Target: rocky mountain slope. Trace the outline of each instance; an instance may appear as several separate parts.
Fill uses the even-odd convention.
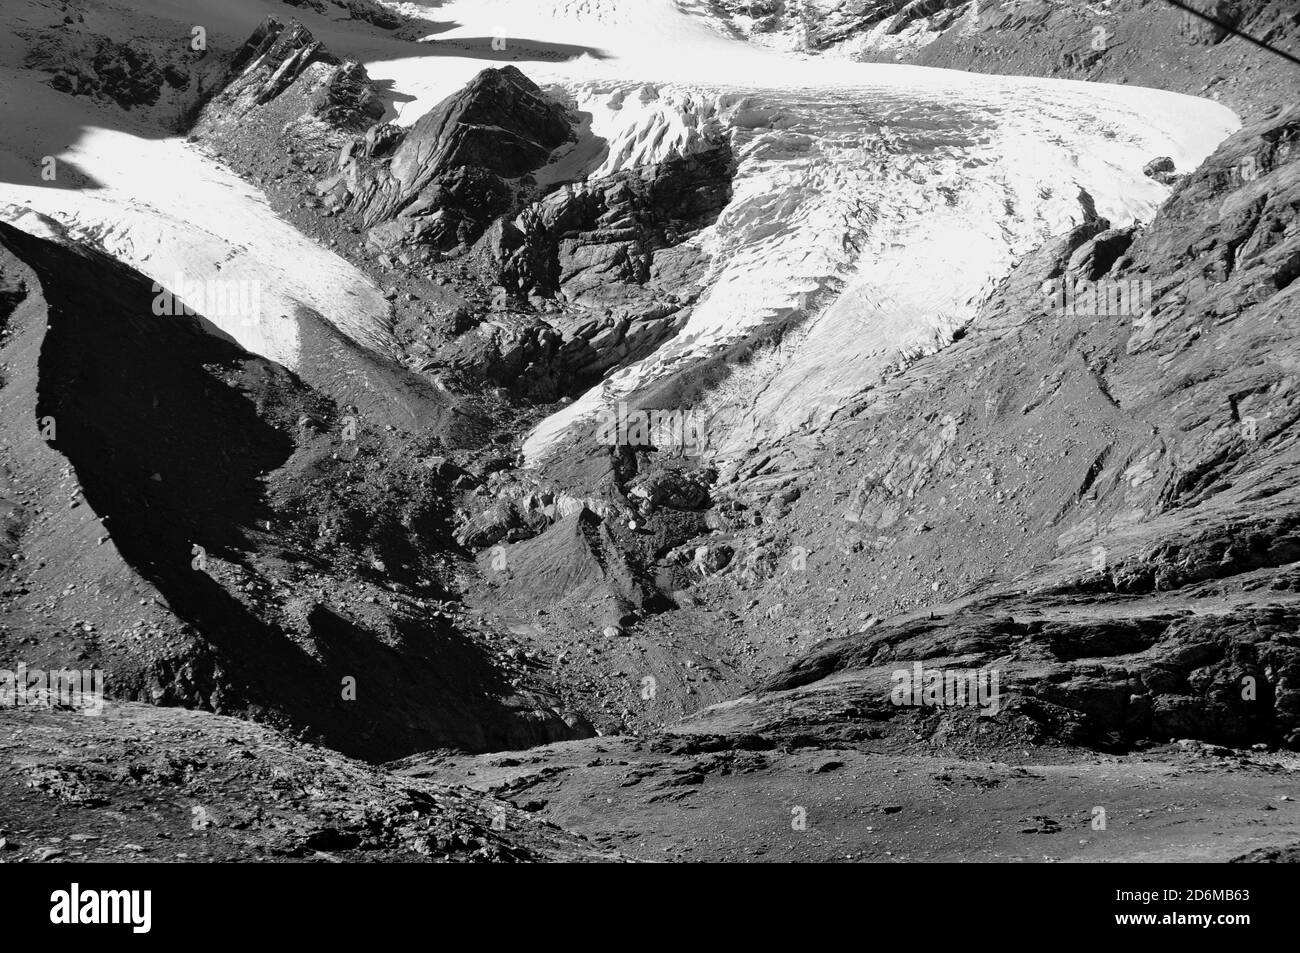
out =
[[[535,81],[532,62],[488,65],[412,120],[329,18],[347,7],[366,43],[411,43],[427,27],[374,4],[293,4],[331,38],[250,1],[247,40],[218,39],[207,57],[101,34],[104,11],[22,33],[24,81],[187,133],[190,152],[242,175],[278,223],[337,263],[328,278],[355,307],[307,307],[302,289],[282,287],[257,336],[223,313],[159,314],[155,259],[140,239],[10,205],[0,228],[0,517],[0,666],[101,667],[110,674],[108,718],[5,711],[0,837],[32,858],[134,852],[145,808],[110,823],[106,804],[166,802],[164,830],[218,859],[724,859],[1218,859],[1276,855],[1300,836],[1288,799],[1300,741],[1300,659],[1294,384],[1300,193],[1300,111],[1285,107],[1297,66],[1155,3],[714,3],[704,23],[809,56],[1153,84],[1219,98],[1248,120],[1196,166],[1153,154],[1131,169],[1141,111],[1127,99],[1104,99],[1085,144],[1124,139],[1119,157],[1083,172],[1112,190],[1100,198],[1066,180],[1028,194],[997,172],[1025,131],[997,89],[939,108],[945,91],[858,105],[849,91],[723,93]],[[820,222],[795,194],[838,196],[875,175],[921,204],[888,206],[941,233],[949,210],[976,194],[999,252],[1028,250],[955,319],[926,345],[903,348],[872,322],[890,306],[838,279],[706,352],[696,318],[744,286],[720,279],[745,254],[798,271],[789,234]],[[798,379],[827,393],[789,392],[779,371],[828,307],[865,316],[839,350],[883,340],[847,377],[822,349]],[[896,698],[900,671],[995,675],[992,705]],[[1215,11],[1274,44],[1293,43],[1300,22],[1279,2],[1243,0]],[[926,235],[843,227],[847,262],[877,246],[881,286]],[[626,413],[668,413],[669,427],[602,429],[569,409],[595,396]],[[311,794],[267,806],[249,791],[271,771]],[[651,145],[610,131],[603,111],[658,122]],[[68,754],[43,774],[34,767],[69,730],[97,759]],[[1055,88],[1023,94],[1069,118],[1083,93]],[[100,839],[55,843],[53,804]],[[244,791],[212,827],[189,827],[193,808]],[[761,177],[818,152],[816,181]],[[528,439],[560,418],[564,439],[530,456]],[[217,278],[263,273],[230,256],[211,266]],[[668,368],[625,387],[620,374],[641,360]]]
[[[444,744],[482,749],[552,740],[589,730],[571,713],[568,725],[545,699],[515,694],[493,648],[456,619],[447,591],[457,571],[446,502],[448,470],[437,437],[398,442],[277,366],[203,330],[200,319],[156,313],[149,281],[113,261],[60,238],[55,226],[46,240],[1,224],[5,273],[14,288],[5,322],[6,495],[14,538],[5,589],[5,655],[50,670],[89,660],[113,673],[114,696],[259,715],[317,735],[341,750],[374,757]]]
[[[1287,81],[1297,64],[1238,37],[1242,33],[1294,56],[1293,42],[1298,27],[1295,7],[1284,0],[1194,0],[1176,6],[1164,0],[1101,0],[1085,4],[1052,0],[842,0],[713,0],[712,7],[724,25],[755,42],[814,55],[846,56],[862,62],[897,62],[1001,74],[1051,76],[1154,86],[1205,95],[1225,102],[1244,116],[1276,102],[1269,88]]]

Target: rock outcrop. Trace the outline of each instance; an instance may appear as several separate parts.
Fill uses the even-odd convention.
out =
[[[619,303],[620,297],[636,297],[639,286],[653,283],[665,295],[688,283],[689,259],[656,253],[676,245],[687,235],[712,222],[729,200],[733,161],[729,145],[722,143],[710,149],[595,180],[562,186],[540,201],[527,206],[511,221],[498,221],[484,241],[500,285],[516,295],[560,295],[567,300],[601,307]]]
[[[258,138],[270,136],[270,144],[285,140],[291,142],[295,152],[310,151],[319,159],[342,146],[349,135],[366,129],[382,117],[385,110],[361,64],[339,59],[297,21],[287,25],[269,15],[232,57],[223,88],[204,107],[190,135],[231,153],[242,147],[256,145]]]
[[[687,240],[714,220],[729,200],[733,163],[729,146],[721,146],[588,182],[562,186],[514,215],[496,218],[472,251],[485,276],[501,288],[494,310],[528,315],[537,307],[544,313],[507,322],[488,322],[446,351],[453,366],[536,399],[549,400],[579,393],[612,367],[643,357],[682,328],[709,257]]]
[[[516,207],[521,196],[527,194],[529,177],[547,162],[553,150],[571,138],[572,129],[563,107],[547,98],[515,66],[481,71],[467,87],[446,99],[406,131],[390,126],[378,128],[343,149],[337,174],[321,182],[317,190],[335,206],[357,214],[376,250],[391,251],[404,244],[426,245],[440,251],[463,250],[476,241],[491,219]]]
[[[68,95],[88,97],[132,111],[156,116],[165,127],[174,128],[182,125],[210,87],[221,82],[224,67],[220,57],[210,57],[207,50],[195,50],[183,42],[164,49],[144,38],[119,39],[95,33],[86,27],[84,13],[69,14],[61,26],[39,30],[27,37],[28,48],[22,65],[50,74],[50,86]]]

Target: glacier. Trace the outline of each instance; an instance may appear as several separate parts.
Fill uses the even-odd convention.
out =
[[[703,4],[671,0],[454,0],[438,4],[392,4],[444,24],[418,46],[298,9],[292,11],[334,51],[361,60],[373,79],[391,88],[393,121],[408,125],[484,67],[511,61],[584,117],[583,138],[558,154],[539,178],[550,183],[603,175],[694,150],[726,135],[738,159],[733,200],[715,224],[692,238],[713,256],[705,291],[683,330],[649,357],[612,371],[600,384],[536,426],[524,442],[525,461],[536,465],[610,405],[741,342],[774,339],[705,399],[710,454],[722,460],[805,427],[919,354],[944,346],[973,315],[981,297],[1021,254],[1082,220],[1081,190],[1116,227],[1148,219],[1169,190],[1141,173],[1148,159],[1169,155],[1181,171],[1194,167],[1241,124],[1231,110],[1212,101],[1144,88],[871,64],[758,47],[723,31]],[[28,70],[2,69],[16,134],[3,148],[0,164],[35,164],[56,129],[82,130],[58,157],[84,173],[95,187],[54,189],[0,181],[0,218],[33,229],[33,209],[164,284],[179,271],[198,281],[234,272],[263,282],[263,316],[252,324],[238,314],[208,314],[213,324],[249,350],[295,368],[299,359],[297,308],[314,310],[347,337],[381,354],[392,352],[390,306],[366,275],[277,217],[259,191],[181,139],[103,122],[96,106],[53,92]],[[182,27],[196,21],[239,42],[266,15],[287,12],[272,0],[232,0],[215,11],[197,0],[152,0],[141,7]]]

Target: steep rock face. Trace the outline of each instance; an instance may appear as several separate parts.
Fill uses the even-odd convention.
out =
[[[339,148],[348,135],[366,128],[381,118],[385,109],[372,87],[364,67],[355,62],[339,60],[303,26],[295,21],[287,25],[269,15],[230,60],[225,86],[204,108],[190,134],[221,147],[233,148],[253,133],[291,139],[296,150],[307,149],[319,153]]]
[[[878,719],[894,717],[906,720],[940,714],[888,703],[891,679],[920,662],[922,670],[997,672],[998,711],[979,715],[974,705],[930,722],[927,731],[953,737],[987,728],[1005,728],[1017,723],[1041,739],[1116,749],[1184,737],[1245,747],[1256,743],[1300,746],[1300,646],[1295,635],[1298,616],[1295,605],[1238,605],[1224,615],[1204,616],[1172,606],[1142,606],[1146,613],[1076,618],[1056,617],[1047,602],[1005,601],[930,620],[909,622],[829,645],[763,685],[765,691],[779,692],[810,685],[835,674],[879,692]]]
[[[563,186],[514,215],[495,219],[472,251],[483,272],[502,289],[499,310],[520,312],[512,323],[486,322],[444,352],[456,368],[512,388],[515,392],[543,400],[579,393],[612,367],[645,356],[684,325],[709,257],[688,239],[713,221],[729,200],[733,162],[729,145],[721,144],[715,148],[574,185]],[[528,315],[534,306],[543,310],[539,316]]]
[[[1186,16],[1181,20],[1179,32],[1193,43],[1212,45],[1222,42],[1234,30],[1267,5],[1261,2],[1243,3],[1239,0],[1203,0],[1192,7],[1203,13],[1206,17]]]
[[[683,284],[682,266],[656,253],[676,244],[688,234],[712,222],[729,200],[733,160],[729,145],[722,143],[716,147],[597,180],[561,187],[542,200],[525,207],[512,221],[499,221],[485,240],[497,271],[498,284],[517,294],[561,295],[567,300],[604,306],[636,293],[634,286],[655,282],[666,289]]]
[[[689,240],[713,221],[730,199],[734,160],[728,142],[608,176],[560,185],[538,200],[531,176],[571,136],[568,117],[517,70],[486,70],[406,131],[390,124],[375,125],[343,147],[340,172],[317,183],[328,212],[366,229],[366,252],[383,266],[427,267],[454,258],[495,289],[485,320],[455,326],[457,337],[439,350],[436,363],[528,398],[547,401],[579,393],[620,362],[644,356],[673,334],[687,318],[709,257]]]
[[[420,119],[405,134],[389,127],[343,149],[339,174],[320,183],[319,191],[360,216],[374,246],[387,250],[412,241],[446,251],[473,243],[492,218],[514,207],[529,175],[546,163],[552,151],[570,138],[571,126],[563,108],[542,95],[540,89],[514,67],[483,70],[466,88],[451,96]]]

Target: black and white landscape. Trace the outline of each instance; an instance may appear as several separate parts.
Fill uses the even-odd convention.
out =
[[[1300,7],[1289,0],[2,0],[0,47],[0,861],[1300,861]]]

